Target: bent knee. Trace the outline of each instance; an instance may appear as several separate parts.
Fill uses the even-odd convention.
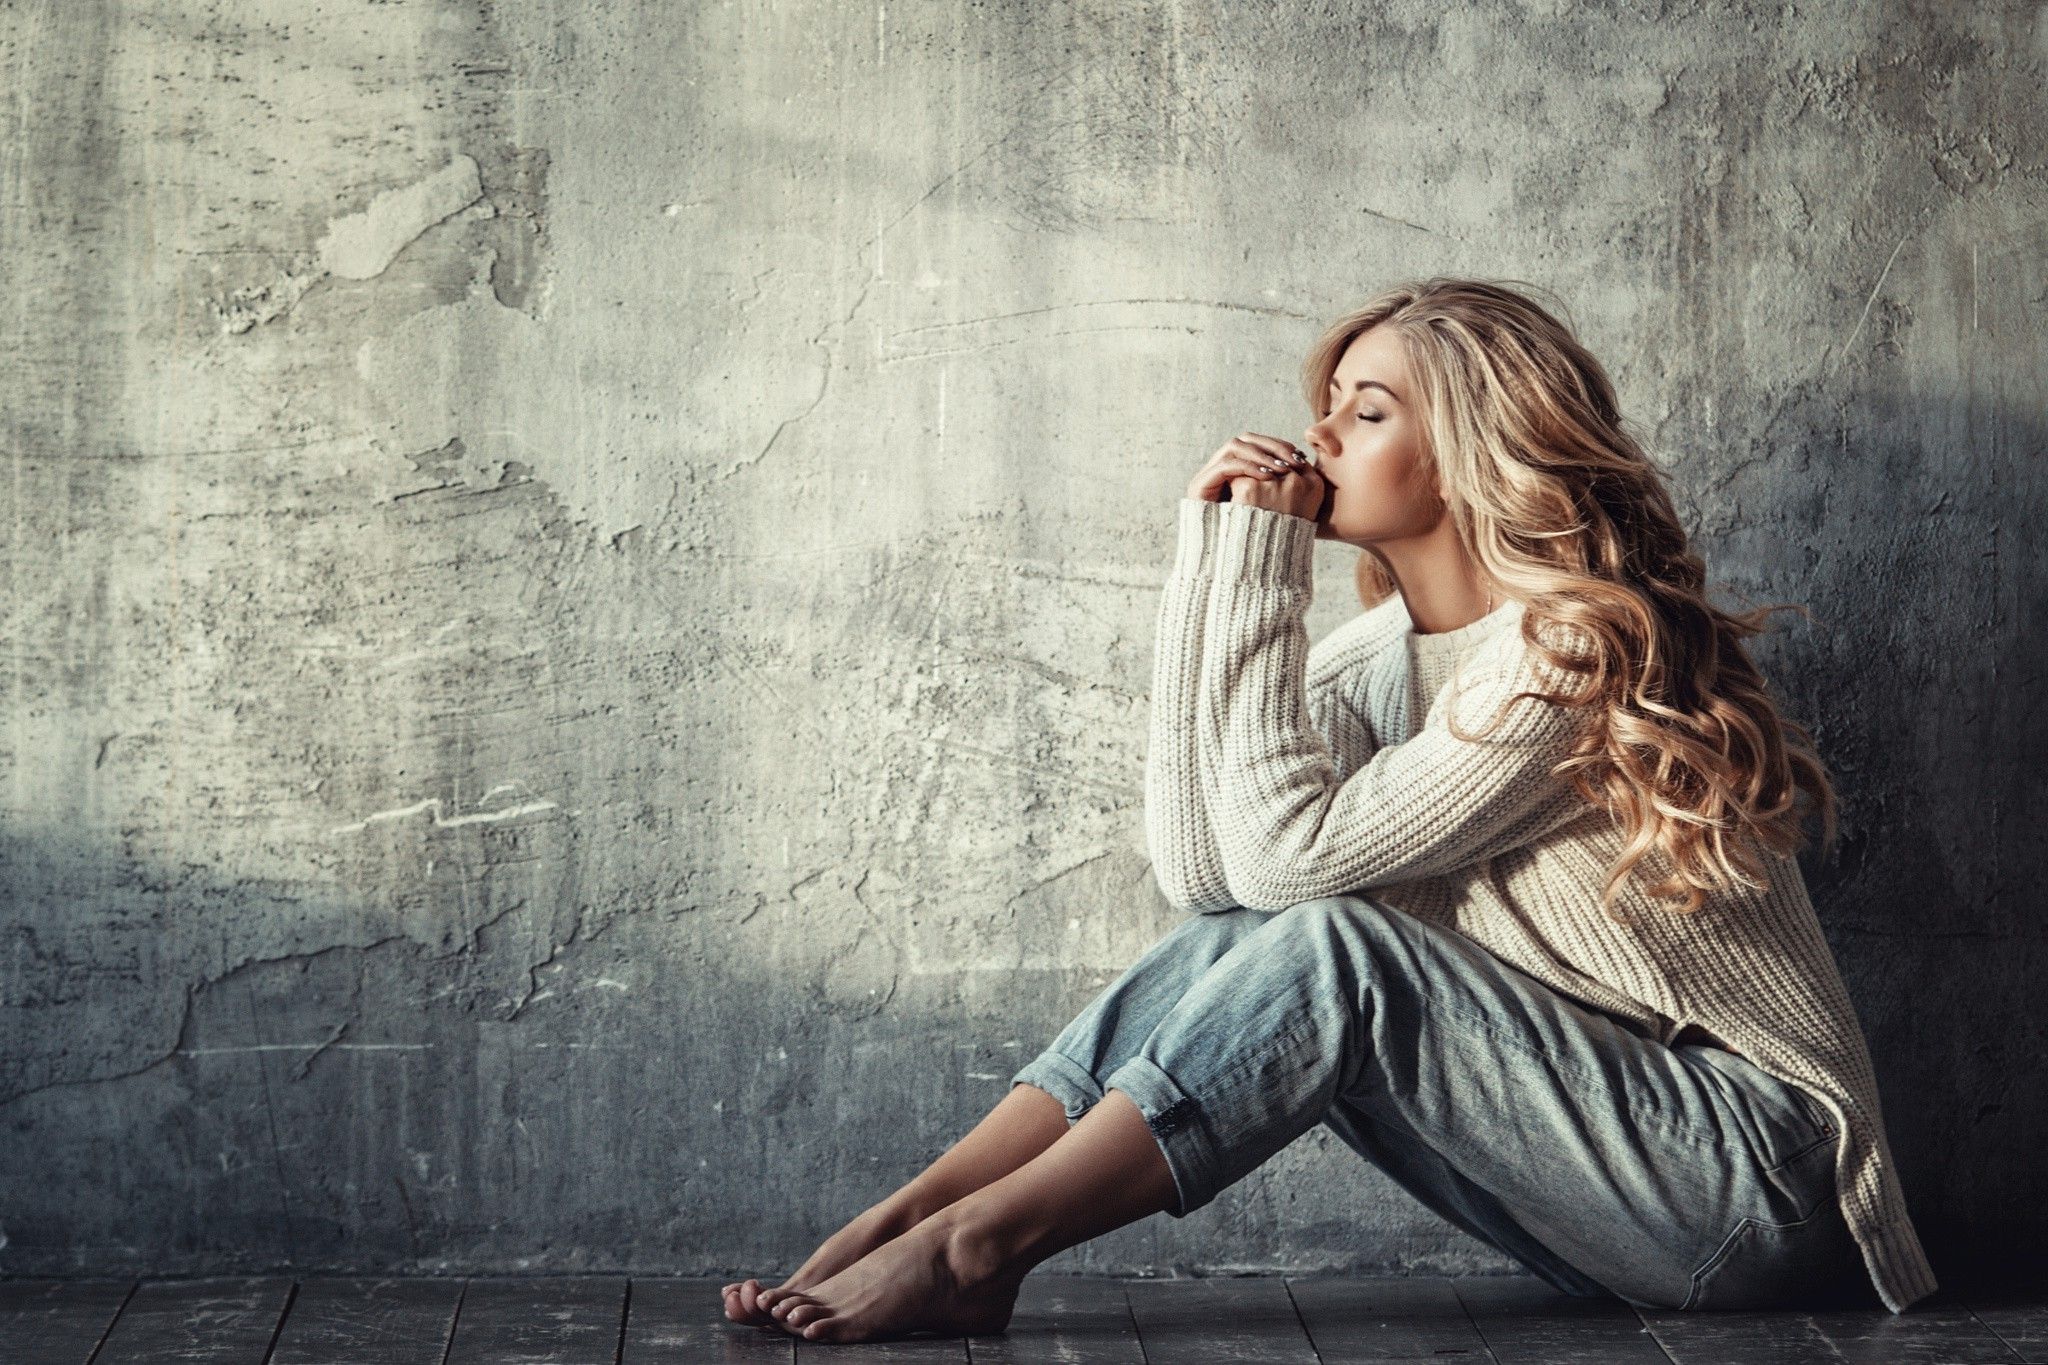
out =
[[[1302,901],[1273,913],[1264,931],[1276,946],[1321,957],[1339,956],[1359,961],[1370,959],[1388,935],[1399,933],[1395,911],[1367,897],[1348,893]]]
[[[1271,914],[1292,924],[1311,923],[1325,925],[1343,924],[1380,919],[1391,912],[1366,896],[1346,893],[1321,897],[1296,903]]]
[[[1256,910],[1238,906],[1185,916],[1168,930],[1159,942],[1161,947],[1171,943],[1177,951],[1201,950],[1212,958],[1220,955],[1273,918],[1276,912]]]

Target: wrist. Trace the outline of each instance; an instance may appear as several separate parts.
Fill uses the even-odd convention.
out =
[[[1264,586],[1308,587],[1313,583],[1313,551],[1319,524],[1311,519],[1281,511],[1244,504],[1219,505],[1211,562],[1214,575],[1220,579]]]

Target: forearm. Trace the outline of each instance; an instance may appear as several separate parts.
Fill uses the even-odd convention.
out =
[[[1200,678],[1204,651],[1204,632],[1212,580],[1209,570],[1207,520],[1214,517],[1216,505],[1183,497],[1177,513],[1175,560],[1162,594],[1157,618],[1145,779],[1145,824],[1148,848],[1160,890],[1176,908],[1196,913],[1234,907],[1217,844],[1199,741]]]
[[[1465,731],[1479,729],[1520,688],[1541,686],[1514,638],[1469,665],[1461,681],[1470,690],[1413,738],[1373,755],[1348,777],[1312,719],[1306,680],[1309,649],[1304,620],[1312,593],[1312,525],[1287,516],[1247,509],[1222,523],[1212,554],[1214,579],[1204,630],[1206,657],[1201,676],[1204,754],[1217,794],[1210,811],[1229,892],[1239,904],[1270,909],[1440,872],[1516,847],[1555,820],[1561,791],[1550,770],[1569,745],[1569,721],[1559,708],[1515,710],[1491,736],[1460,740],[1442,723],[1452,708]]]

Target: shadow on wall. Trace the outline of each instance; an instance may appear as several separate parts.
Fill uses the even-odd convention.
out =
[[[1842,800],[1837,848],[1808,851],[1801,860],[1820,921],[1840,963],[1876,1063],[1889,1133],[1913,1216],[1938,1273],[1964,1275],[2006,1246],[2039,1240],[2048,1179],[2019,1155],[2048,1116],[2048,1077],[2037,1063],[2048,1037],[2038,1018],[2038,982],[2048,970],[2048,930],[2034,889],[2048,874],[2037,829],[2048,756],[2048,711],[2039,660],[2048,644],[2048,587],[2031,535],[2047,521],[2048,483],[2038,473],[2048,427],[2018,414],[1906,403],[1904,388],[1874,383],[1845,417],[1818,391],[1780,414],[1786,428],[1812,433],[1777,469],[1745,462],[1717,495],[1721,524],[1702,528],[1711,581],[1732,581],[1749,600],[1805,602],[1815,620],[1784,612],[1751,646],[1785,711],[1812,731]]]

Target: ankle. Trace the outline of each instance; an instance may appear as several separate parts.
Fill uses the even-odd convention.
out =
[[[972,1290],[1016,1274],[1020,1265],[1029,1269],[1029,1247],[1014,1231],[1002,1228],[966,1205],[974,1203],[970,1200],[950,1206],[931,1217],[936,1233],[942,1238],[947,1265],[960,1289]]]
[[[869,1216],[892,1237],[906,1232],[945,1206],[934,1201],[933,1197],[911,1188],[905,1188],[888,1197],[869,1210]]]

